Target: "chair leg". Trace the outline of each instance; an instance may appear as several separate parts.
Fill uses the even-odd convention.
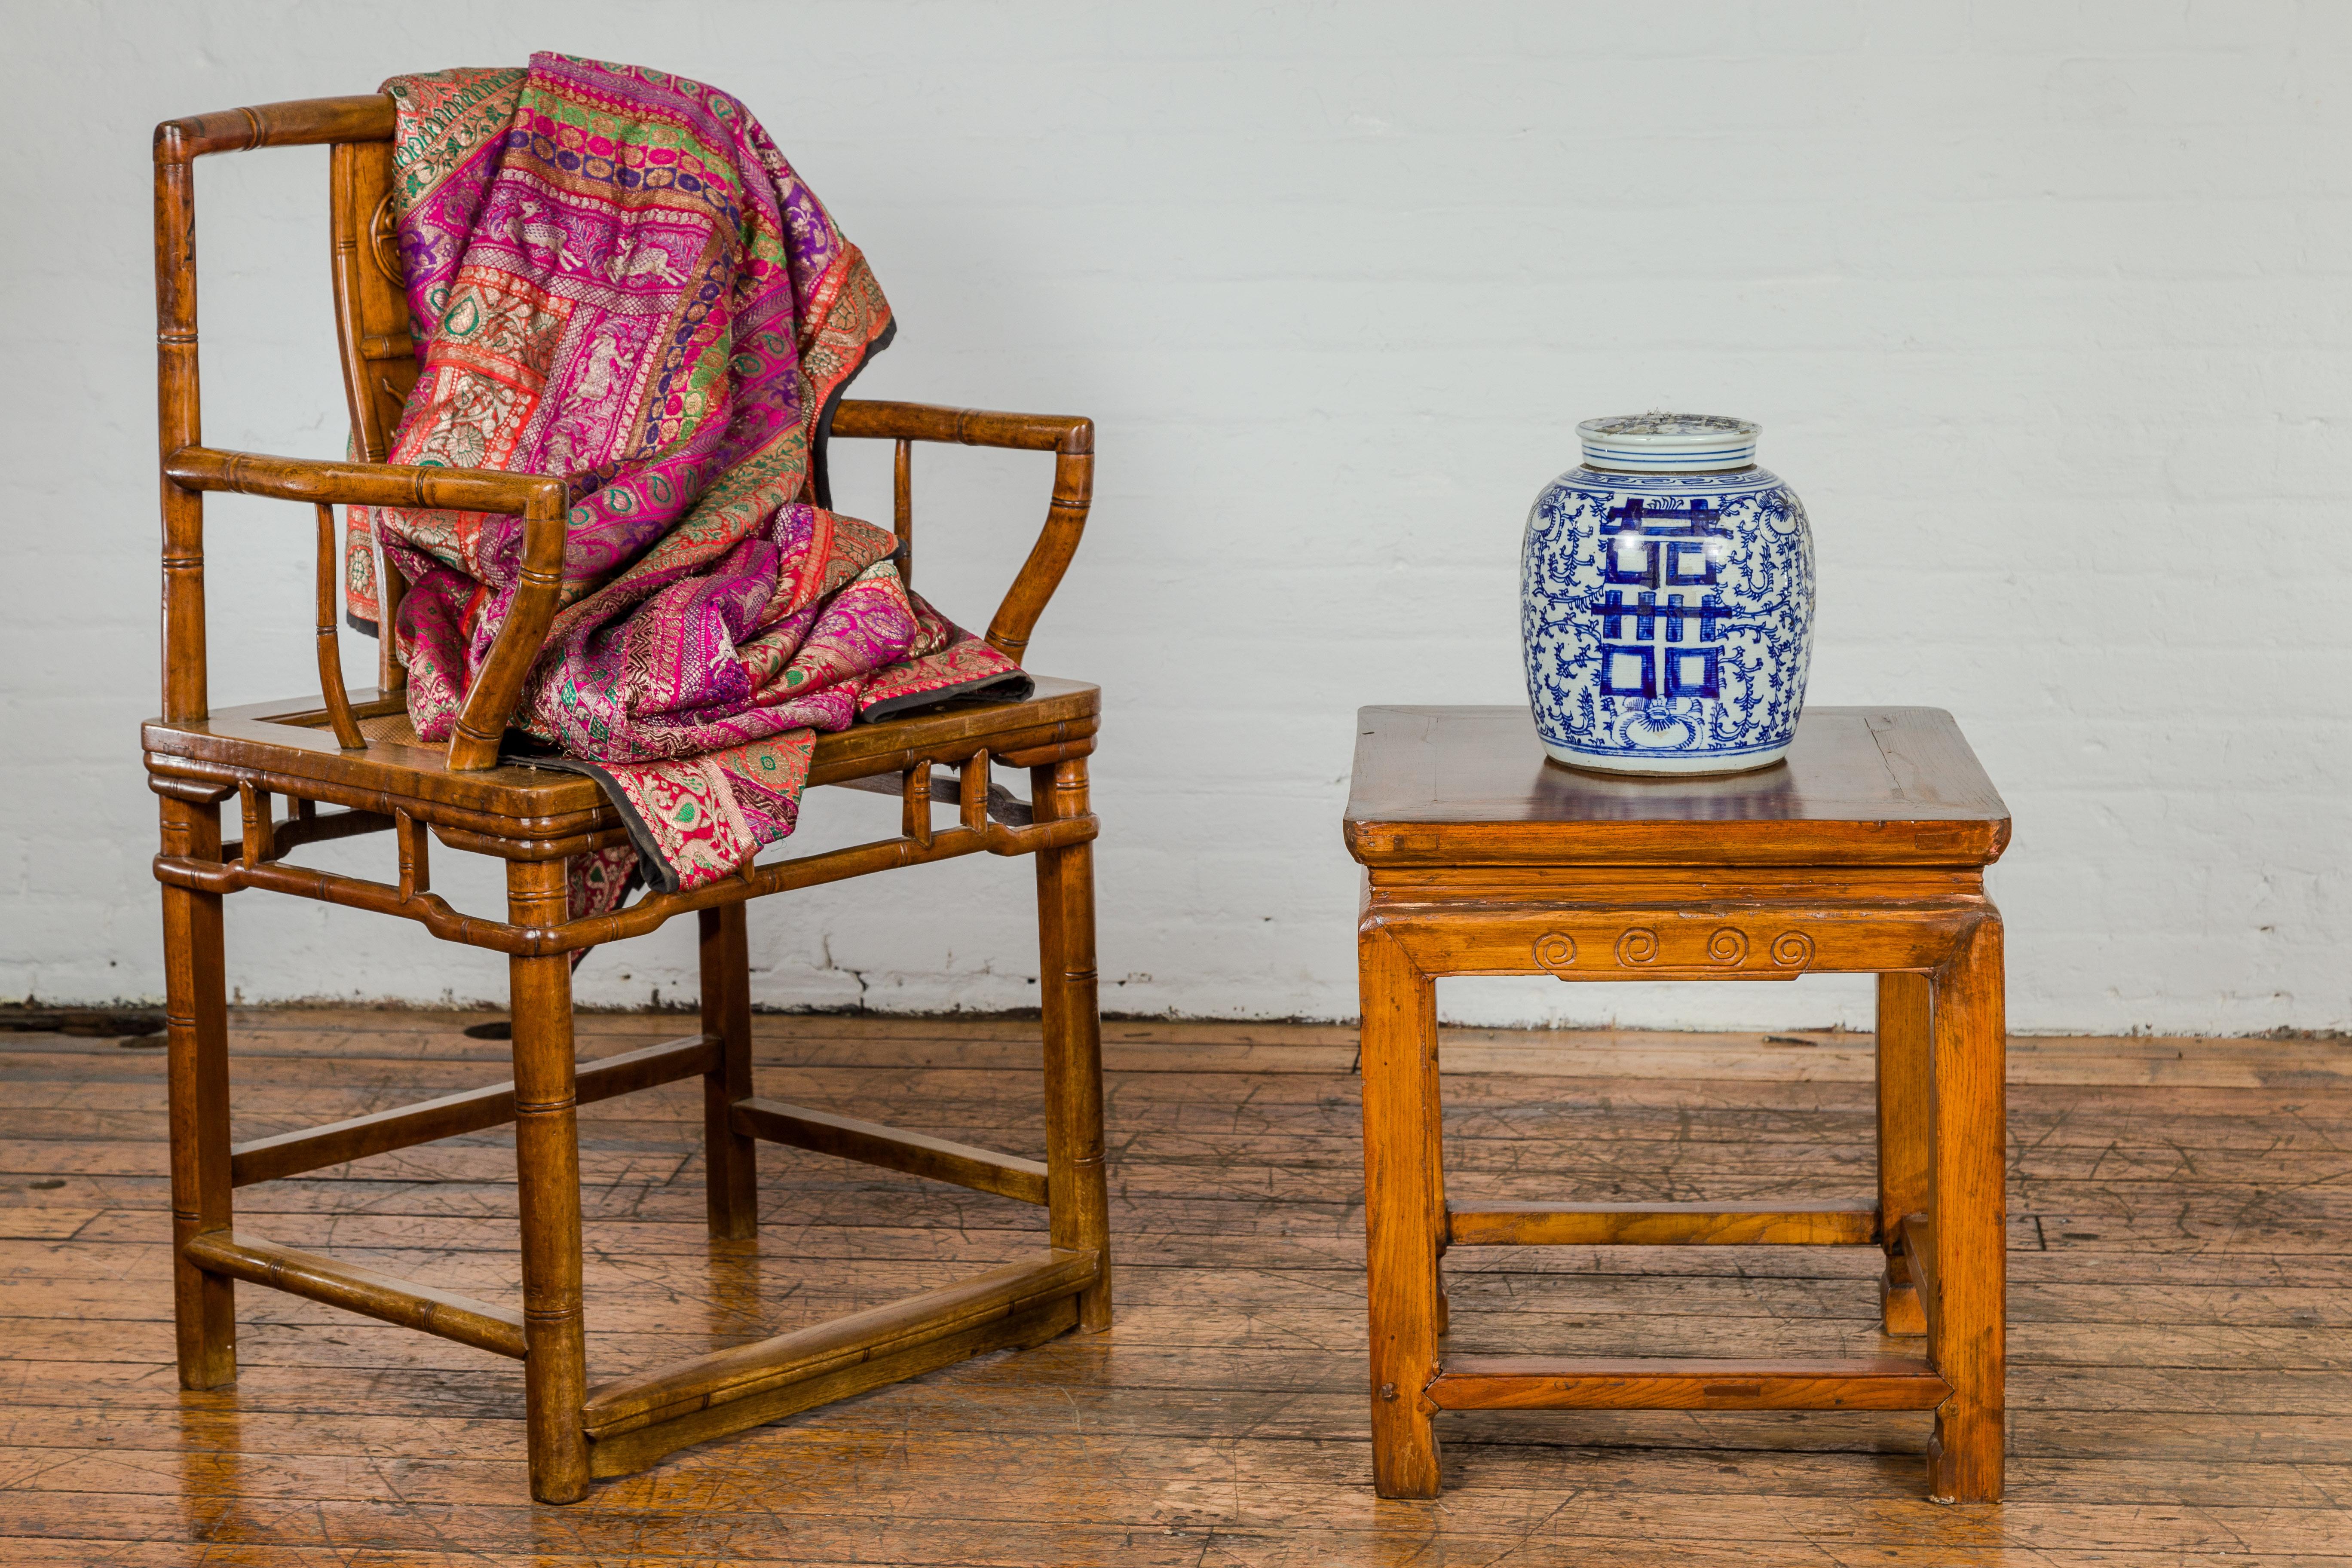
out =
[[[180,1250],[198,1235],[226,1229],[232,1224],[225,971],[222,897],[165,885],[162,889],[167,994],[170,1157],[174,1247],[174,1303],[179,1377],[184,1389],[210,1389],[232,1384],[236,1376],[234,1280],[189,1263]],[[220,852],[218,805],[164,797],[160,803],[163,853],[212,862]]]
[[[1890,1335],[1924,1335],[1927,1321],[1916,1286],[1916,1275],[1900,1251],[1900,1227],[1905,1216],[1929,1209],[1931,1085],[1929,1069],[1931,982],[1926,974],[1891,972],[1878,976],[1876,1054],[1880,1225],[1888,1257],[1881,1282],[1883,1328]]]
[[[583,1413],[586,1388],[583,1307],[581,1208],[570,956],[509,958],[520,1221],[525,1317],[527,1441],[531,1494],[538,1500],[553,1504],[579,1500],[589,1489],[589,1470]],[[509,918],[518,924],[552,925],[567,918],[565,864],[558,860],[509,862]]]
[[[1444,1215],[1433,1210],[1441,1180],[1428,1167],[1439,1152],[1429,1132],[1436,1121],[1434,1055],[1436,1041],[1433,983],[1392,940],[1375,929],[1360,934],[1360,1068],[1363,1107],[1372,1443],[1376,1494],[1390,1499],[1437,1497],[1441,1487],[1439,1447],[1424,1391],[1439,1367],[1439,1277],[1435,1242]]]
[[[1929,1451],[1930,1497],[1943,1502],[1994,1502],[2003,1495],[2005,1398],[2005,1020],[2001,923],[1990,918],[1974,927],[1949,964],[1937,977],[1933,1005],[1934,1095],[1931,1209],[1937,1294],[1929,1348],[1931,1362],[1953,1391],[1937,1409]]]
[[[1112,1321],[1112,1272],[1109,1250],[1091,842],[1036,854],[1050,1234],[1054,1247],[1095,1252],[1101,1261],[1098,1278],[1078,1299],[1079,1327],[1091,1331],[1107,1330]],[[1081,816],[1089,809],[1087,763],[1080,757],[1032,770],[1033,801],[1040,821]]]
[[[757,1235],[756,1141],[732,1130],[731,1108],[751,1094],[751,1036],[746,907],[740,902],[698,911],[702,1030],[723,1042],[719,1068],[703,1076],[709,1234],[715,1240],[748,1240]]]

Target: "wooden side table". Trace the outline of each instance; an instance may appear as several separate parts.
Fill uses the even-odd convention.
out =
[[[1363,709],[1345,829],[1350,853],[1368,868],[1359,939],[1375,1486],[1382,1498],[1435,1497],[1441,1486],[1434,1415],[1470,1408],[1918,1409],[1935,1412],[1928,1488],[1937,1501],[1998,1501],[2003,1471],[2005,1058],[2001,919],[1982,890],[1982,871],[2007,846],[2008,813],[1948,714],[1930,709],[1808,708],[1786,763],[1742,776],[1648,781],[1582,773],[1548,763],[1521,707]],[[1494,1206],[1447,1203],[1442,1164],[1434,976],[1549,973],[1563,980],[1783,980],[1825,971],[1878,973],[1879,1195],[1876,1205],[1712,1203]],[[1926,1356],[1811,1362],[1447,1356],[1440,1258],[1449,1246],[1707,1244],[1875,1245],[1885,1251],[1881,1305],[1888,1334],[1927,1334]]]

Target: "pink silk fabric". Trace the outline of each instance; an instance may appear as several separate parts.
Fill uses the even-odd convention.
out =
[[[725,877],[793,827],[816,732],[953,695],[1024,696],[1030,686],[1017,665],[908,593],[893,564],[893,534],[831,510],[822,474],[823,429],[840,390],[893,331],[889,308],[866,263],[740,102],[701,83],[639,68],[541,53],[526,69],[461,69],[395,78],[394,216],[421,373],[394,436],[391,461],[559,475],[571,481],[561,609],[514,720],[536,762],[593,775],[630,823],[632,848],[583,858],[572,868],[575,913],[613,908],[636,876],[671,891]],[[409,714],[421,739],[445,741],[511,604],[520,568],[520,520],[445,510],[352,508],[347,583],[354,620],[376,619],[376,551],[407,585],[392,629],[407,671]]]

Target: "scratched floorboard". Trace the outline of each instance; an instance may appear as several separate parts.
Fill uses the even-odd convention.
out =
[[[749,1563],[1517,1564],[2120,1568],[2206,1563],[2352,1568],[2352,1048],[2335,1041],[2018,1040],[2012,1048],[2011,1493],[2000,1508],[1937,1509],[1923,1501],[1924,1415],[1472,1413],[1443,1418],[1448,1493],[1435,1504],[1379,1503],[1369,1490],[1352,1034],[1329,1026],[1118,1024],[1108,1032],[1120,1318],[1111,1333],[982,1360],[693,1451],[561,1510],[524,1500],[520,1375],[510,1363],[250,1287],[239,1290],[241,1382],[230,1392],[182,1394],[172,1373],[161,1053],[140,1042],[0,1035],[0,1562],[27,1568]],[[762,1150],[762,1240],[715,1247],[702,1237],[698,1093],[676,1086],[583,1112],[592,1372],[605,1376],[893,1299],[1034,1248],[1042,1216],[1022,1205],[782,1150]],[[1447,1037],[1448,1162],[1456,1197],[1703,1199],[1872,1191],[1867,1037],[1457,1032]],[[1810,1248],[1458,1251],[1448,1269],[1461,1351],[1860,1355],[1899,1347],[1874,1332],[1870,1255]],[[242,1192],[257,1232],[492,1299],[513,1299],[511,1141],[490,1133]],[[761,1017],[761,1091],[1035,1156],[1034,1024]],[[467,1015],[291,1010],[240,1014],[233,1038],[240,1138],[356,1114],[499,1078],[503,1047],[463,1036]],[[583,1017],[586,1057],[682,1031],[682,1019]]]

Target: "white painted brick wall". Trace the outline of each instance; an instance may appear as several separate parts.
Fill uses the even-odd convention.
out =
[[[1815,700],[1947,705],[1974,740],[2020,823],[1994,888],[2011,920],[2011,1018],[2023,1029],[2223,1031],[2352,1026],[2352,691],[2344,493],[2352,476],[2352,9],[2278,4],[1100,5],[206,4],[10,6],[13,149],[0,167],[5,561],[0,584],[0,995],[98,1000],[160,990],[152,807],[134,755],[157,671],[147,129],[164,115],[371,88],[384,73],[563,48],[706,76],[747,99],[874,261],[902,324],[861,393],[1095,416],[1102,466],[1090,537],[1034,647],[1034,664],[1108,689],[1097,788],[1106,1006],[1230,1016],[1350,1014],[1353,873],[1337,830],[1358,704],[1517,700],[1514,560],[1528,500],[1574,457],[1577,418],[1661,405],[1748,416],[1814,515],[1823,576]],[[209,437],[225,446],[338,456],[344,419],[327,316],[323,154],[288,150],[210,161],[200,171]],[[903,1009],[1024,1005],[1035,997],[1026,868],[981,859],[761,905],[753,920],[761,1001]],[[232,978],[245,996],[497,996],[502,966],[385,922],[249,894],[231,902]],[[298,508],[229,500],[210,512],[216,703],[305,689],[308,519]],[[963,618],[982,621],[1042,511],[1041,461],[958,451],[921,456],[922,585]],[[1867,984],[1823,979],[1790,987],[1567,989],[1549,981],[1447,984],[1456,1018],[1776,1026],[1867,1022]],[[601,1003],[692,994],[690,927],[592,956],[579,989]],[[807,847],[890,831],[889,802],[825,790],[808,807]],[[887,513],[883,469],[844,450],[845,508]],[[443,882],[494,909],[492,877],[445,853]],[[362,840],[319,858],[366,870],[389,850]]]

